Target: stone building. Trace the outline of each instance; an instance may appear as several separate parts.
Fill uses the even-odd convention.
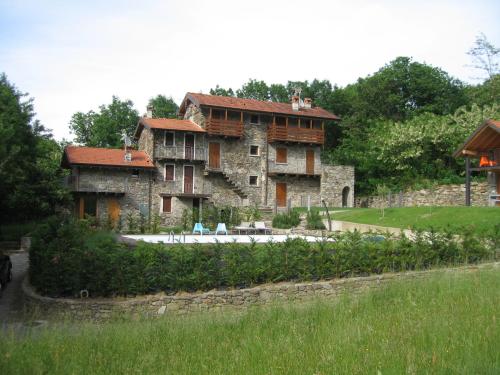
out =
[[[279,103],[237,98],[188,93],[181,104],[178,119],[153,119],[149,109],[147,115],[140,119],[134,135],[138,145],[137,151],[115,150],[71,146],[65,149],[63,165],[72,170],[70,185],[77,199],[77,213],[81,216],[87,213],[103,217],[125,215],[134,211],[150,218],[152,213],[160,215],[162,223],[169,225],[180,223],[183,210],[210,204],[221,206],[256,206],[260,208],[280,210],[292,206],[319,206],[323,199],[330,207],[353,206],[354,168],[350,166],[335,166],[322,164],[321,151],[324,144],[326,126],[335,126],[339,118],[324,109],[312,106],[311,100],[306,98],[303,102],[295,95],[290,103]]]

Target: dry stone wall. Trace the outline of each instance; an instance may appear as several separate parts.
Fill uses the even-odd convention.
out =
[[[356,197],[355,204],[356,207],[371,207],[375,208],[386,207],[401,207],[424,206],[465,206],[465,184],[455,185],[440,185],[433,190],[425,189],[402,192],[397,192],[391,193],[384,197],[373,196],[367,197]],[[471,204],[474,206],[488,206],[489,186],[488,182],[471,182]]]
[[[255,305],[263,305],[280,302],[300,302],[320,298],[324,299],[333,298],[346,293],[356,294],[380,287],[392,281],[400,279],[416,279],[425,278],[437,272],[444,272],[439,270],[423,271],[392,274],[390,273],[366,277],[347,278],[316,282],[298,283],[285,283],[265,285],[247,289],[220,291],[211,291],[203,293],[179,293],[175,295],[168,295],[161,293],[134,298],[68,299],[44,297],[37,294],[30,285],[27,277],[22,284],[25,299],[25,303],[29,310],[33,310],[55,319],[65,317],[103,321],[118,315],[142,316],[168,315],[181,315],[196,312],[242,309]],[[447,269],[446,272],[473,272],[480,268],[500,268],[499,262],[473,266],[469,266]]]

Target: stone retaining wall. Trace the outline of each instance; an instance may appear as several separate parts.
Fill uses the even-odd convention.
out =
[[[465,185],[438,185],[434,191],[427,189],[403,192],[393,192],[384,197],[375,196],[365,197],[355,197],[355,207],[367,207],[380,208],[383,203],[385,207],[401,207],[424,206],[465,206]],[[489,206],[489,186],[488,182],[473,182],[471,185],[471,200],[472,206]]]
[[[401,273],[390,273],[365,277],[357,277],[316,282],[271,284],[246,289],[222,291],[212,291],[201,293],[179,293],[175,295],[168,295],[161,293],[133,298],[67,299],[45,297],[38,295],[30,285],[27,277],[23,283],[23,291],[28,309],[41,313],[50,318],[59,318],[66,317],[80,319],[89,319],[97,321],[103,321],[117,315],[141,316],[146,315],[152,316],[166,314],[183,314],[206,311],[217,311],[225,309],[243,309],[253,305],[264,305],[272,302],[301,301],[311,300],[317,297],[326,298],[332,298],[344,293],[360,293],[366,290],[379,287],[393,280],[423,278],[441,270],[424,271]],[[500,262],[446,269],[447,272],[469,272],[485,267],[496,268],[500,267]]]

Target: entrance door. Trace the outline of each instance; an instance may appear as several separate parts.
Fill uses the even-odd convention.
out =
[[[119,219],[120,213],[120,206],[117,199],[115,198],[108,198],[107,203],[108,212],[108,216],[113,227],[117,225]]]
[[[314,150],[306,150],[306,174],[310,174],[310,175],[314,174]]]
[[[96,217],[97,215],[97,196],[93,195],[89,195],[85,196],[80,196],[77,200],[77,206],[76,208],[78,217],[81,219],[85,219],[87,216],[91,216]]]
[[[192,166],[184,166],[184,193],[188,193],[192,194],[193,192],[193,185],[194,167]]]
[[[278,207],[286,207],[287,197],[287,184],[285,183],[277,182],[276,185],[276,202]]]
[[[220,143],[213,142],[209,142],[209,168],[216,169],[220,169]]]
[[[184,144],[185,146],[185,159],[189,159],[190,160],[194,159],[194,142],[195,142],[193,134],[185,134]]]

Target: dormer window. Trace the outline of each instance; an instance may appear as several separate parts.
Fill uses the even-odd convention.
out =
[[[251,114],[250,117],[250,123],[255,124],[260,124],[260,116],[256,114]]]
[[[169,147],[173,147],[175,142],[174,132],[165,132],[164,145],[165,146]]]

